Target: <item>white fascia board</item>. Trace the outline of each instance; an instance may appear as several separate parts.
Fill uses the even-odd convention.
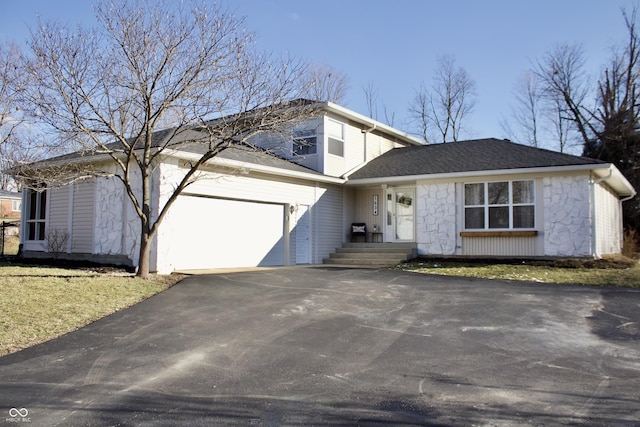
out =
[[[571,172],[582,171],[586,172],[590,171],[600,177],[604,177],[609,175],[610,171],[613,172],[611,178],[611,185],[621,196],[630,196],[636,193],[632,186],[613,164],[608,163],[595,165],[594,164],[562,166],[529,168],[495,170],[460,172],[404,176],[400,176],[360,179],[347,180],[346,184],[351,186],[392,184],[426,180],[450,180],[472,178],[481,178],[489,176],[496,176],[520,174],[530,174],[553,173]]]
[[[287,177],[334,184],[344,184],[346,180],[328,176],[289,170],[268,166],[217,157],[215,157],[206,163],[236,169],[244,169],[276,176]],[[172,151],[171,153],[167,152],[167,155],[171,155],[177,158],[187,160],[198,160],[200,156],[178,151]]]
[[[380,130],[393,135],[412,145],[425,145],[423,141],[409,134],[363,115],[331,102],[325,102],[326,110],[360,123],[369,128],[375,127],[375,129]]]

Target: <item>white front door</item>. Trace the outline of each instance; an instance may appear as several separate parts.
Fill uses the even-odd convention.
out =
[[[296,213],[295,233],[296,249],[296,264],[311,264],[310,232],[309,206],[305,205],[298,205]]]
[[[386,238],[389,241],[402,242],[410,241],[415,241],[415,188],[394,188],[387,191],[387,221]]]

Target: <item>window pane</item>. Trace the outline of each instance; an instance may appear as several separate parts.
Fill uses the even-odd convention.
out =
[[[44,240],[45,236],[45,222],[41,222],[37,223],[38,230],[37,233],[36,240]]]
[[[343,138],[343,127],[342,123],[336,121],[330,120],[328,120],[327,125],[327,132],[328,136],[333,138],[342,140]]]
[[[465,184],[465,205],[484,205],[484,184],[480,183],[478,184]]]
[[[37,194],[34,190],[29,190],[29,214],[28,219],[36,219],[37,205]]]
[[[38,194],[38,196],[40,200],[39,211],[39,215],[38,219],[45,219],[46,215],[46,191],[43,191]]]
[[[534,206],[515,206],[513,209],[513,228],[534,228],[535,224],[534,215]]]
[[[509,204],[508,182],[495,182],[488,184],[488,191],[489,197],[488,201],[490,205],[501,204]]]
[[[329,138],[328,143],[328,153],[334,155],[342,157],[343,155],[343,141],[338,140],[331,138]]]
[[[295,139],[293,148],[295,153],[300,155],[311,154],[315,154],[316,150],[317,140],[315,136],[314,137],[300,138]]]
[[[489,228],[509,228],[509,207],[489,207]]]
[[[465,229],[481,229],[485,227],[484,208],[465,208]]]
[[[512,183],[513,193],[513,204],[523,204],[534,203],[534,181],[515,181]]]
[[[36,234],[36,223],[31,222],[29,223],[28,224],[28,239],[26,240],[35,240]]]

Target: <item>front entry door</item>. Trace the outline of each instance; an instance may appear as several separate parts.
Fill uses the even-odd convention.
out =
[[[296,252],[296,264],[311,264],[310,232],[309,206],[305,205],[300,205],[297,207],[295,228]]]
[[[388,190],[387,197],[387,236],[391,237],[390,241],[402,242],[411,241],[415,241],[415,227],[414,223],[415,213],[415,188],[397,188]]]

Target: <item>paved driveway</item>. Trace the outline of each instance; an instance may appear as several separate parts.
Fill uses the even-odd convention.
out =
[[[640,418],[640,292],[633,290],[599,289],[431,276],[383,270],[307,267],[190,277],[175,287],[143,303],[46,344],[0,358],[0,423],[43,425],[433,425],[638,425]]]

